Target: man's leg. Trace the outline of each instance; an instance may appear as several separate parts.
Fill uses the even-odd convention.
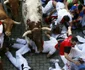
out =
[[[16,41],[17,42],[21,44],[26,44],[28,42],[24,39],[17,38]]]
[[[71,67],[71,66],[69,62],[65,57],[66,56],[60,56],[64,64],[63,69],[66,70],[72,70],[70,69]]]
[[[21,48],[26,44],[27,44],[27,41],[24,39],[17,38],[16,41],[17,42],[12,45],[13,49],[14,48],[20,49]]]
[[[12,57],[14,56],[10,53],[12,52],[7,51],[5,54],[14,66],[17,67],[17,61],[15,57]]]
[[[31,68],[28,64],[27,60],[17,51],[16,50],[16,55],[17,63],[19,67],[20,70],[24,70],[24,68],[27,70],[31,69]]]
[[[31,51],[28,45],[28,44],[24,45],[20,45],[22,46],[17,52],[21,54],[22,55],[23,55],[28,52]]]
[[[22,54],[22,55],[28,52],[29,50],[30,52],[30,49],[27,42],[26,41],[26,40],[18,38],[16,41],[18,43],[15,43],[11,46],[14,48],[20,49],[17,51]]]
[[[82,37],[78,35],[76,37],[78,38],[79,42],[81,42],[85,43],[85,38]]]
[[[42,10],[43,14],[49,13],[53,8],[54,8],[52,2],[54,1],[49,1],[45,7],[42,7]]]

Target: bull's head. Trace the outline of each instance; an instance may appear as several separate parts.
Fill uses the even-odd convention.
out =
[[[5,31],[6,36],[10,36],[11,35],[11,31],[13,26],[13,24],[20,24],[20,22],[17,22],[9,18],[5,19],[0,21],[3,22]]]
[[[34,28],[33,30],[29,30],[24,33],[23,36],[24,37],[25,36],[29,36],[27,35],[32,34],[28,37],[30,38],[34,41],[37,47],[38,51],[40,51],[40,53],[43,49],[43,43],[42,34],[42,30],[51,30],[51,29],[47,27],[42,27],[44,28]]]

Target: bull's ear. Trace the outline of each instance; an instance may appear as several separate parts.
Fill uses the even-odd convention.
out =
[[[28,34],[31,34],[32,32],[33,31],[29,30],[25,32],[22,37],[24,37]]]
[[[4,1],[4,5],[5,4],[9,3],[9,0],[5,0],[7,1]]]
[[[14,21],[14,24],[21,24],[21,22]]]

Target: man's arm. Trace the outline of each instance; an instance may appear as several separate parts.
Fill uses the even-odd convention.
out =
[[[68,30],[67,32],[68,36],[72,35],[71,26],[70,27],[69,25]]]
[[[48,16],[49,18],[55,11],[56,13],[56,9],[53,9]]]
[[[80,65],[80,62],[72,59],[73,58],[69,57],[68,53],[64,53],[65,58],[69,61],[75,63],[76,65]]]
[[[76,64],[76,65],[80,65],[80,62],[72,59],[69,55],[70,52],[72,48],[69,46],[68,47],[64,47],[64,55],[67,60]]]
[[[52,55],[48,53],[47,55],[47,59],[48,58]]]

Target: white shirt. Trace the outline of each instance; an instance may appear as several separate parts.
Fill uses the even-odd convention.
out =
[[[3,33],[3,25],[1,23],[0,28],[0,33]]]
[[[70,20],[69,22],[72,22],[72,15],[65,9],[60,9],[58,12],[58,19],[56,20],[58,24],[59,23],[60,23],[64,16],[67,15],[69,16]]]
[[[53,54],[56,50],[55,45],[58,43],[56,39],[52,37],[51,36],[49,41],[44,41],[43,50],[42,52],[45,53]]]
[[[55,46],[58,42],[57,41],[54,37],[50,37],[50,40],[48,41],[44,41],[43,47],[43,51],[41,52],[46,53],[53,54],[56,50]],[[33,41],[30,41],[30,45],[31,45],[34,50],[35,48],[36,53],[40,53],[39,52],[37,49],[37,47]]]

